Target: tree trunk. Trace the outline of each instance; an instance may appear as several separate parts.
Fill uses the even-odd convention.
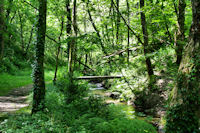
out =
[[[198,0],[191,0],[192,4],[193,18],[192,24],[190,30],[189,42],[187,44],[184,50],[184,54],[180,64],[179,69],[176,86],[173,90],[173,94],[171,102],[171,106],[168,112],[166,130],[171,133],[179,132],[182,133],[190,133],[199,132],[200,112],[200,55],[200,20],[200,1]]]
[[[120,20],[120,15],[118,11],[117,13],[117,17],[116,24],[117,28],[116,31],[117,29],[116,34],[116,43],[119,48],[118,44],[119,46],[119,34]],[[119,0],[116,0],[117,10],[119,10]]]
[[[13,4],[13,0],[8,0],[9,3],[6,14],[7,22],[9,22],[10,18],[10,14]]]
[[[1,51],[0,56],[0,62],[3,58],[4,54],[4,34],[5,30],[4,23],[5,25],[4,20],[4,0],[1,0],[0,3],[0,39],[1,49],[0,53]]]
[[[30,46],[32,40],[34,28],[34,26],[33,24],[31,31],[28,43],[26,47],[26,49],[24,55],[26,56],[28,52],[28,50]]]
[[[112,27],[112,40],[111,38],[112,42],[112,46],[114,50],[114,44],[115,46],[114,41],[114,37],[115,39],[114,32],[114,25],[113,20],[116,18],[114,16],[115,12],[114,14],[113,0],[111,0],[110,12],[110,16]]]
[[[128,31],[127,36],[128,36],[127,39],[127,60],[129,66],[129,59],[130,55],[129,51],[130,43],[130,31],[128,27],[127,28]],[[128,25],[130,25],[130,13],[129,0],[126,0],[127,6],[127,13],[128,21]]]
[[[47,4],[47,0],[39,0],[39,18],[37,26],[37,42],[35,48],[36,55],[35,56],[35,61],[33,77],[34,85],[33,95],[33,99],[32,114],[38,112],[38,111],[42,111],[44,109],[45,91],[44,71],[43,63],[44,61],[45,40],[46,28],[46,18]]]
[[[86,15],[88,14],[85,14],[84,17],[84,32],[87,33],[87,22]],[[88,54],[86,50],[85,53],[86,51],[85,56],[84,70],[86,70],[87,66],[86,68],[88,60]],[[86,10],[87,7],[85,5],[84,9]]]
[[[66,30],[67,36],[71,36],[71,32],[72,28],[71,29],[72,21],[71,14],[70,1],[72,0],[66,0],[66,11],[67,13],[66,12],[67,16]],[[70,45],[70,41],[67,45],[67,57],[69,60],[69,55]]]
[[[24,42],[23,31],[23,27],[22,14],[21,16],[20,12],[18,12],[20,23],[20,34],[21,46],[23,54],[24,54],[25,50]]]
[[[148,41],[148,33],[147,28],[146,19],[144,11],[142,11],[141,14],[141,22],[143,34],[144,44],[143,42],[144,52],[146,65],[149,78],[149,88],[151,91],[152,87],[152,86],[154,82],[154,74],[150,58],[148,54],[150,53],[149,51],[148,44],[149,46]],[[144,0],[140,0],[140,8],[142,9],[144,6]]]
[[[75,51],[76,38],[77,34],[77,29],[76,16],[77,10],[76,5],[77,7],[77,1],[75,0],[73,2],[73,19],[72,24],[74,32],[73,30],[73,36],[71,42],[70,40],[70,44],[69,53],[68,72],[71,83],[72,81],[73,73],[73,69],[75,61],[75,57],[76,59],[75,54],[76,56]]]
[[[6,19],[7,25],[5,25],[5,33],[6,31],[8,35],[8,39],[6,40],[6,44],[9,46],[11,46],[12,40],[11,42],[12,38],[12,34],[13,34],[8,28],[8,24],[11,24],[12,23],[12,19],[15,17],[16,13],[16,10],[15,13],[11,19],[10,18],[10,13],[13,7],[13,0],[8,0],[8,7],[6,13]]]
[[[176,40],[177,40],[176,43],[176,53],[177,57],[176,62],[177,65],[181,65],[180,64],[182,58],[182,54],[183,48],[185,41],[184,29],[185,15],[185,10],[186,4],[185,0],[179,0],[178,13],[177,15],[178,19],[178,30]]]
[[[61,27],[60,34],[58,38],[58,40],[59,44],[57,45],[59,45],[57,49],[56,60],[56,66],[54,76],[53,83],[56,84],[57,76],[58,65],[59,57],[61,46],[61,40],[60,42],[63,30],[64,23],[64,19],[62,16],[61,21]]]
[[[74,52],[73,50],[74,50],[75,39],[73,38],[70,42],[69,46],[70,44],[69,48],[69,52],[68,65],[68,72],[70,79],[72,79],[73,69],[73,60],[74,54],[73,56]]]

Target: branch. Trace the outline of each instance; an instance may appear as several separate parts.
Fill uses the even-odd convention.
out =
[[[116,55],[118,55],[124,52],[129,51],[134,51],[138,49],[138,47],[131,47],[133,48],[129,48],[115,52],[113,54],[106,56],[102,57],[104,58],[108,58],[112,57]]]
[[[80,64],[93,71],[94,72],[96,71],[94,70],[85,64],[83,63],[79,60],[77,60]]]
[[[60,44],[60,43],[56,41],[56,40],[52,38],[48,35],[46,33],[46,37],[51,40],[58,44]]]
[[[14,14],[10,20],[10,24],[11,24],[16,15],[16,11],[15,10]]]
[[[143,44],[142,39],[141,41],[140,36],[135,33],[135,31],[133,31],[133,30],[129,25],[126,20],[121,13],[113,1],[113,4],[115,8],[123,20],[125,24],[126,24],[128,28],[135,36],[141,44]]]
[[[53,41],[57,44],[61,44],[58,42],[54,39],[48,35],[46,34],[45,36],[49,39]],[[29,5],[38,11],[38,9],[30,3],[24,0],[24,4],[25,3]]]
[[[174,0],[173,1],[174,9],[177,16],[178,19],[178,13],[177,6]]]
[[[91,15],[89,8],[89,0],[86,2],[87,7],[87,11],[89,16],[89,19],[92,24],[93,27],[96,32],[97,35],[99,39],[102,50],[106,56],[107,54],[107,53],[103,44],[102,41],[99,31],[96,26]]]
[[[38,8],[37,8],[30,3],[24,0],[24,4],[25,3],[29,5],[33,8],[37,10],[38,12]]]
[[[132,92],[133,92],[134,89],[131,87],[130,83],[124,75],[122,70],[121,69],[121,73],[125,82],[127,83]]]
[[[29,40],[25,51],[25,55],[26,55],[30,46],[30,44],[32,40],[33,33],[34,27],[34,26],[33,24],[31,31]]]

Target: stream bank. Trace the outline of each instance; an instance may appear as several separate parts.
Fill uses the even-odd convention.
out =
[[[127,101],[129,102],[120,101],[119,97],[120,95],[120,93],[116,92],[110,92],[107,88],[106,90],[103,84],[103,83],[94,82],[90,82],[89,85],[89,95],[93,95],[93,96],[101,98],[107,104],[105,105],[114,104],[115,106],[119,106],[121,107],[123,112],[125,113],[127,118],[131,119],[135,119],[135,118],[139,119],[144,120],[151,124],[155,127],[157,128],[158,133],[164,133],[163,126],[161,123],[162,119],[157,117],[157,118],[150,116],[148,116],[140,112],[136,112],[134,106],[135,106],[133,102]]]

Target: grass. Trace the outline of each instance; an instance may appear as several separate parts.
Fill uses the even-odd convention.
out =
[[[50,132],[57,133],[63,133],[67,132],[72,133],[76,132],[79,133],[122,133],[126,132],[127,133],[156,133],[155,128],[150,124],[142,120],[134,119],[130,119],[126,117],[126,114],[124,114],[124,107],[120,106],[111,105],[107,106],[103,106],[105,105],[101,99],[92,98],[87,100],[78,97],[71,103],[66,104],[64,93],[60,90],[61,88],[55,86],[51,83],[46,85],[47,90],[45,99],[46,109],[45,113],[39,112],[33,115],[30,115],[30,107],[28,107],[21,109],[14,114],[6,116],[4,121],[1,122],[0,127],[0,132],[9,133],[14,133],[12,132],[19,133],[25,132],[44,133]],[[82,84],[76,87],[82,87]],[[66,84],[62,85],[65,86],[69,86]],[[75,88],[81,91],[80,88]],[[63,83],[68,83],[66,81]]]
[[[0,76],[0,96],[5,95],[11,90],[15,88],[16,88],[27,85],[32,84],[32,79],[31,75],[32,71],[31,69],[26,69],[24,70],[20,70],[14,73],[15,74],[1,73]],[[49,70],[46,70],[45,73],[45,81],[49,81],[51,80],[53,76],[53,72]]]

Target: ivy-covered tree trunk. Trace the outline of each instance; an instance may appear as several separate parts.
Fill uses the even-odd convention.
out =
[[[0,56],[0,61],[1,61],[4,55],[4,29],[5,31],[4,22],[4,0],[1,0],[0,3],[0,39],[1,49],[0,53],[1,51]]]
[[[178,13],[177,11],[178,23],[178,29],[176,39],[176,52],[177,56],[176,63],[177,65],[181,65],[180,64],[182,58],[182,54],[183,48],[185,42],[184,27],[185,23],[184,25],[185,19],[185,10],[186,4],[185,0],[179,0]]]
[[[193,19],[190,31],[189,41],[184,50],[184,54],[179,67],[179,72],[177,80],[177,84],[175,88],[173,90],[173,94],[170,108],[167,115],[167,126],[166,124],[167,133],[195,133],[199,132],[200,118],[200,1],[198,0],[191,0],[192,4]]]
[[[35,112],[42,111],[44,108],[45,90],[44,72],[43,61],[44,63],[44,53],[45,43],[46,25],[46,16],[47,4],[47,0],[39,0],[39,18],[37,26],[37,42],[35,46],[35,61],[33,75],[34,86],[33,95],[33,102],[32,113],[37,113]]]
[[[149,44],[148,39],[148,35],[147,26],[146,19],[144,11],[141,11],[141,22],[143,34],[144,44],[143,42],[144,52],[146,65],[149,78],[149,87],[150,91],[152,89],[152,85],[154,81],[154,74],[151,61],[149,56],[148,53],[149,55],[149,50],[148,46],[149,48],[148,44],[149,46],[148,42]],[[144,6],[144,0],[140,0],[140,8],[142,9]]]

